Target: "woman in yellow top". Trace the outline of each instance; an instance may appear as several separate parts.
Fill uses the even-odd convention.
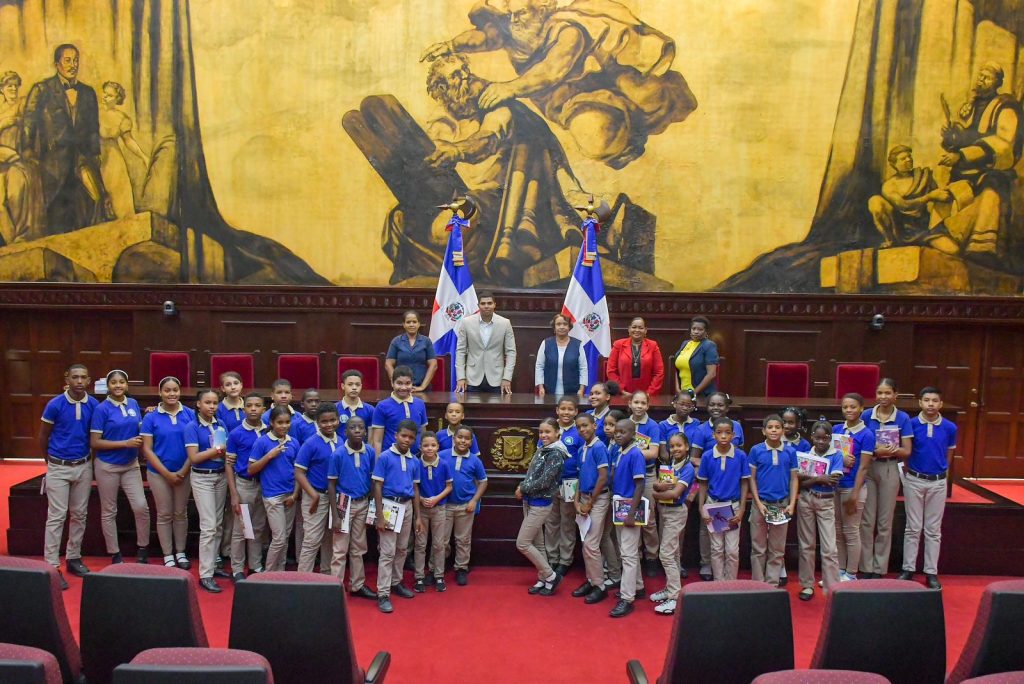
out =
[[[672,357],[671,362],[675,369],[675,393],[692,389],[696,396],[708,396],[718,390],[716,383],[719,356],[716,344],[708,338],[710,323],[706,317],[697,316],[690,320],[690,337]]]

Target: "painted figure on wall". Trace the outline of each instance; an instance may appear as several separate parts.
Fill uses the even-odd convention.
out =
[[[150,160],[132,134],[133,127],[131,118],[120,108],[126,100],[126,91],[119,83],[108,81],[102,85],[102,105],[99,115],[100,155],[100,168],[103,181],[109,193],[114,214],[118,219],[134,215],[136,210],[135,198],[138,193],[134,192],[125,155],[126,151],[136,156],[148,170]]]
[[[42,236],[45,223],[45,215],[41,183],[36,166],[19,155],[18,148],[24,113],[25,99],[19,96],[22,80],[18,72],[8,71],[0,75],[0,207],[0,244],[12,244],[16,242],[33,240]]]
[[[915,167],[911,147],[898,145],[889,150],[888,162],[894,173],[883,184],[879,195],[872,196],[868,201],[868,208],[877,229],[882,237],[881,247],[891,247],[896,245],[929,244],[945,251],[957,251],[957,247],[946,234],[933,231],[937,204],[950,202],[952,195],[949,189],[938,187],[931,169],[927,167]]]

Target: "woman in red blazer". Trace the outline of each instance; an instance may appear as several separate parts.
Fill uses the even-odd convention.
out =
[[[607,378],[618,382],[624,393],[632,393],[638,390],[644,390],[650,395],[660,394],[664,379],[664,364],[659,345],[655,341],[646,339],[647,329],[644,318],[638,317],[632,320],[629,326],[629,337],[614,341],[607,363]]]

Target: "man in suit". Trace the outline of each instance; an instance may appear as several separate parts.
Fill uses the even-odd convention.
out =
[[[496,302],[492,293],[483,291],[478,298],[479,312],[464,318],[457,332],[456,366],[457,392],[468,391],[510,394],[512,378],[516,360],[516,348],[513,330],[509,320],[495,313]]]
[[[79,51],[73,44],[61,44],[54,52],[55,75],[34,85],[27,98],[20,141],[20,152],[23,157],[36,162],[41,173],[48,234],[64,233],[108,220],[113,216],[110,200],[103,185],[99,165],[100,145],[98,103],[94,89],[78,81]]]

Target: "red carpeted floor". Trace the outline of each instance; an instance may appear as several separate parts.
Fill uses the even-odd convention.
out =
[[[990,491],[1014,502],[1020,505],[1024,506],[1024,480],[1017,479],[1015,480],[975,480],[974,483]]]

